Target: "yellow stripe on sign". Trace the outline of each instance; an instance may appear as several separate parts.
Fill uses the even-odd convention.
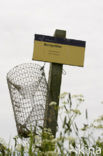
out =
[[[76,66],[84,66],[84,59],[85,49],[84,47],[68,45],[61,44],[48,42],[39,41],[35,40],[34,43],[34,47],[33,58],[31,59],[35,60],[47,62],[58,63],[62,64],[66,64]]]

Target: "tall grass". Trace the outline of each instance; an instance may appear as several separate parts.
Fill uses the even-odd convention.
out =
[[[58,137],[54,138],[52,134],[50,129],[42,128],[44,127],[39,127],[40,131],[35,126],[35,133],[31,131],[31,132],[28,139],[25,139],[21,137],[17,136],[14,137],[14,143],[15,141],[14,147],[6,145],[1,139],[0,142],[0,156],[51,156],[81,156],[86,155],[84,156],[94,155],[92,156],[98,155],[103,156],[103,134],[101,133],[99,135],[96,139],[95,134],[95,133],[98,129],[100,133],[102,129],[103,131],[103,116],[101,116],[97,119],[95,120],[91,123],[88,122],[88,112],[89,111],[85,110],[85,121],[82,126],[82,128],[78,127],[77,120],[82,113],[81,113],[79,109],[80,105],[84,102],[84,97],[81,95],[75,95],[71,96],[71,94],[67,93],[63,93],[60,97],[62,104],[62,105],[58,107],[59,115],[60,120],[61,118],[61,128],[59,127]],[[53,102],[49,104],[54,106],[57,110],[56,102]]]

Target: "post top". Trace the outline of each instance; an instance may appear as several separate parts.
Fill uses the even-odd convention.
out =
[[[60,38],[66,38],[66,32],[67,31],[63,30],[56,29],[54,35],[55,37]]]

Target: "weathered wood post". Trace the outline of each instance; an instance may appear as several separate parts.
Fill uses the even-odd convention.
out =
[[[55,138],[57,126],[58,113],[58,109],[56,109],[55,105],[50,106],[49,104],[53,101],[56,102],[57,106],[59,106],[59,99],[60,91],[62,76],[62,69],[63,65],[61,64],[54,63],[50,63],[49,77],[48,82],[48,87],[49,91],[47,99],[46,114],[45,126],[46,128],[50,128],[52,132],[52,133],[54,136]],[[56,30],[54,36],[58,38],[65,38],[66,36],[66,31],[62,30]]]

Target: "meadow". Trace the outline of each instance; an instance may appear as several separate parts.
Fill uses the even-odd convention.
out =
[[[44,128],[40,126],[38,131],[38,126],[35,126],[33,131],[31,130],[30,134],[29,134],[27,139],[24,138],[18,135],[13,138],[14,142],[14,146],[10,145],[10,143],[5,143],[4,139],[0,139],[0,156],[98,156],[103,156],[103,132],[102,134],[103,126],[103,115],[100,116],[91,123],[89,123],[88,116],[88,112],[86,108],[84,116],[85,120],[82,126],[83,127],[78,127],[78,122],[79,118],[82,114],[80,110],[80,105],[82,105],[84,101],[84,99],[83,95],[73,95],[73,96],[69,93],[64,92],[66,93],[64,93],[60,95],[61,104],[58,108],[55,102],[51,102],[50,105],[54,107],[56,109],[58,109],[59,115],[60,121],[61,119],[61,124],[58,123],[57,130],[58,134],[55,139],[50,129]],[[96,132],[98,132],[98,136],[95,136]]]

